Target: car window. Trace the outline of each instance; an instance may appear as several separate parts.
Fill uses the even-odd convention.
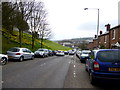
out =
[[[109,51],[102,51],[98,52],[97,57],[98,55],[98,59],[102,62],[114,62],[119,61],[120,63],[120,50],[111,50]]]
[[[90,53],[90,58],[93,59],[95,59],[95,55],[93,51]]]
[[[90,54],[90,52],[88,51],[83,51],[82,54]]]
[[[31,52],[28,48],[27,51],[28,53],[32,53]]]
[[[12,48],[7,51],[15,52],[19,52],[21,50],[18,48]]]
[[[27,52],[27,50],[26,49],[22,49],[23,52]]]

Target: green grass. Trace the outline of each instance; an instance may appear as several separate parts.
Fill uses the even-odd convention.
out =
[[[6,33],[6,30],[5,29],[1,30],[3,31],[2,40],[2,53],[4,53],[5,54],[7,50],[11,48],[12,47],[19,47],[20,46],[19,43],[19,35],[18,37],[19,34],[16,30],[15,32],[14,30],[13,35]],[[40,39],[36,39],[35,42],[34,48],[32,50],[32,44],[31,46],[32,42],[32,36],[29,34],[23,33],[22,42],[22,47],[28,48],[34,52],[35,51],[41,47],[41,45],[40,41],[41,43]],[[59,44],[49,40],[43,40],[43,48],[45,48],[53,50],[69,50],[72,48],[65,47]]]

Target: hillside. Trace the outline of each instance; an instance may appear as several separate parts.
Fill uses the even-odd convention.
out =
[[[13,35],[6,33],[6,30],[4,29],[2,29],[2,53],[6,53],[7,50],[12,47],[19,47],[19,36],[17,35],[19,35],[18,31],[13,31]],[[31,43],[32,45],[32,36],[30,34],[24,33],[23,32],[22,41],[22,47],[24,47],[28,48],[34,52],[35,51],[41,47],[40,44],[41,46],[40,41],[41,43],[40,39],[35,39],[35,45],[33,49],[32,48]],[[49,40],[43,40],[43,41],[42,45],[43,43],[43,48],[51,49],[52,50],[68,50],[71,48],[65,47],[59,44]]]

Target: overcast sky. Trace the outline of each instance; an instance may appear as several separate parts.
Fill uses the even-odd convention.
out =
[[[94,37],[95,34],[97,34],[97,18],[98,10],[96,9],[91,9],[94,8],[99,8],[100,10],[100,26],[99,30],[102,30],[103,32],[104,33],[106,29],[105,26],[107,23],[111,24],[111,27],[117,26],[118,24],[118,4],[119,0],[42,0],[44,3],[48,13],[48,21],[50,25],[51,31],[52,29],[53,37],[52,36],[51,40],[56,40],[69,39],[73,38],[88,37]],[[88,10],[84,10],[84,8],[89,8]]]

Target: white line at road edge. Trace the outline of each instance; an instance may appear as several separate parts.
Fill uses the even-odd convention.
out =
[[[75,69],[75,64],[74,67]]]
[[[39,66],[43,66],[47,64],[45,63],[44,63]]]

